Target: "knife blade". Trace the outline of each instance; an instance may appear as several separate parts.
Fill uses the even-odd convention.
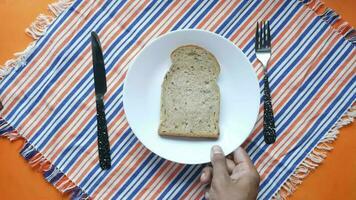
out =
[[[93,61],[94,82],[95,90],[96,102],[97,116],[96,114],[97,122],[97,127],[98,145],[99,159],[100,167],[105,170],[110,168],[111,166],[110,147],[107,129],[107,125],[105,113],[104,96],[107,90],[106,75],[104,61],[100,41],[98,36],[95,32],[91,32],[92,57]]]

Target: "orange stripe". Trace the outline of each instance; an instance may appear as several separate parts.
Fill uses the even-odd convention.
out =
[[[205,191],[203,188],[199,193],[196,199],[200,199],[205,195]]]
[[[38,79],[38,75],[43,73],[44,70],[48,68],[49,62],[51,62],[52,61],[54,56],[58,55],[58,51],[60,51],[62,46],[57,44],[56,51],[52,52],[51,53],[52,56],[48,59],[46,63],[40,65],[36,68],[37,70],[33,73],[35,74],[30,82],[29,82],[24,86],[20,87],[23,89],[20,91],[13,91],[19,89],[16,87],[10,87],[9,90],[4,93],[5,94],[11,94],[22,93],[17,96],[24,96],[23,94],[28,91],[28,88],[33,85],[36,80]],[[24,70],[24,71],[21,73],[25,75],[29,74],[29,70],[33,68],[33,65],[37,64],[36,60],[40,58],[46,53],[45,49],[46,50],[50,48],[50,44],[53,44],[53,42],[47,42],[46,45],[42,49],[45,51],[41,51],[33,60]],[[58,35],[62,34],[64,28],[66,28],[68,24],[72,22],[76,17],[75,15],[71,15],[71,18],[67,19],[64,26],[63,24],[61,27],[52,38],[54,38],[58,37]],[[3,111],[3,112],[7,114],[14,105],[18,103],[21,99],[22,98],[13,98],[13,101],[6,106]],[[18,76],[16,80],[11,84],[14,85],[22,85],[18,83],[24,79],[29,79],[29,77],[27,76]],[[73,30],[73,33],[68,35],[67,37],[62,44],[64,43],[64,44],[68,42],[72,37],[75,33]],[[78,25],[82,25],[85,21],[81,21]],[[98,4],[95,8],[99,8]],[[80,5],[84,7],[85,4]]]
[[[123,184],[130,175],[135,172],[136,168],[137,167],[134,167],[128,166],[129,171],[122,176],[124,177],[120,177],[120,181],[117,183],[116,183],[114,187],[111,187],[109,188],[110,190],[107,194],[106,196],[110,197],[114,194],[113,193],[117,191],[119,187],[123,185]],[[144,151],[141,157],[140,157],[136,160],[134,160],[134,164],[140,163],[145,159],[150,152],[148,149],[144,149]],[[141,145],[140,143],[137,143],[133,149],[133,151]],[[104,185],[102,182],[101,187],[98,188],[97,191],[101,190]],[[129,156],[128,156],[124,158],[127,159],[128,159]],[[121,168],[122,167],[117,167],[117,169]]]
[[[59,99],[63,99],[76,84],[80,79],[82,77],[83,77],[86,72],[85,70],[77,76],[71,83],[67,89],[63,92],[59,98]],[[79,132],[81,128],[85,125],[86,121],[87,123],[91,117],[91,116],[95,115],[96,110],[95,109],[91,109],[89,113],[85,119],[81,124],[73,133],[75,133]],[[76,114],[71,116],[77,117],[79,116],[79,112],[82,112],[89,105],[90,105],[91,101],[89,98],[86,102],[81,105]],[[46,152],[59,140],[60,140],[60,137],[54,137],[50,142],[44,149],[43,151]],[[39,121],[36,126],[34,126],[32,130],[28,132],[32,133],[33,134],[41,125],[41,121],[49,117],[51,113],[45,113],[47,114],[41,118],[43,119]],[[64,133],[67,127],[68,126],[64,126],[57,132],[62,133]],[[123,79],[122,76],[117,82],[122,83]],[[70,141],[71,141],[72,138],[68,138],[65,142],[65,144]],[[85,51],[85,54],[90,52],[88,47]],[[55,92],[51,90],[48,94],[49,95],[55,93]],[[123,10],[126,10],[127,6],[126,4]],[[91,63],[86,66],[86,67],[90,67]],[[90,96],[94,96],[94,93],[91,93]],[[42,99],[47,99],[50,97],[45,97]],[[81,61],[79,58],[76,63]],[[118,16],[122,14],[123,13],[118,13]],[[56,89],[61,87],[59,85]],[[57,151],[55,155],[60,152]],[[62,147],[58,149],[62,150]],[[59,83],[61,82],[63,81],[59,81]],[[65,77],[61,78],[64,79]],[[59,136],[63,134],[58,135]],[[60,101],[55,101],[58,102]]]
[[[240,29],[244,29],[248,24],[250,24],[253,19],[259,12],[254,12],[253,16],[251,16],[240,26],[238,28],[235,32],[231,37],[230,39],[233,41],[239,36],[241,36],[241,34],[240,34],[242,30]],[[242,47],[247,45],[246,44],[254,37],[255,31],[255,24],[253,24],[251,28],[250,28],[246,38],[243,40],[240,46]],[[268,19],[281,5],[282,3],[280,0],[279,2],[275,4],[273,8],[269,10],[269,11],[264,18],[264,19]],[[262,5],[261,3],[261,10],[266,5],[268,1],[264,1]],[[297,15],[301,13],[302,12],[298,12]],[[259,10],[258,8],[255,10]],[[246,35],[245,33],[244,35]]]
[[[68,87],[67,85],[66,85],[67,89],[62,91],[61,95],[56,99],[64,99],[65,97],[69,92],[77,83],[84,75],[89,70],[91,63],[89,63],[83,68],[88,70],[83,70],[80,74],[76,74],[76,76],[73,81],[72,80]],[[58,95],[58,92],[55,91],[65,86],[59,85],[55,86],[57,87],[52,87],[45,97],[43,97],[41,101],[36,105],[38,105],[35,109],[34,107],[33,111],[29,114],[34,116],[41,110],[37,107],[39,107],[46,104],[45,101],[50,98],[54,95]],[[39,119],[36,119],[37,121],[36,125],[29,130],[28,133],[27,137],[31,137],[39,128],[40,127],[42,122],[50,116],[53,112],[53,110],[47,110],[47,113]],[[56,82],[66,84],[64,81],[67,77],[63,76]],[[28,118],[19,126],[30,124],[28,120],[33,120],[33,118]],[[90,51],[90,47],[88,47],[84,50],[83,55],[87,55]],[[68,69],[69,70],[65,73],[71,74],[70,73],[77,68],[73,67]],[[75,66],[79,64],[82,60],[81,59],[77,59],[77,60],[73,65]],[[60,102],[61,101],[54,101],[54,103],[53,107],[57,107]],[[88,105],[86,104],[82,104],[80,110],[84,109],[85,105]],[[125,9],[122,9],[118,16],[123,13]],[[93,93],[89,96],[93,96],[94,94]],[[128,5],[125,5],[126,9]],[[53,142],[57,140],[55,138]]]
[[[121,76],[120,80],[115,82],[115,83],[111,88],[110,86],[111,90],[107,92],[109,93],[107,94],[109,94],[116,88],[121,84],[125,76],[126,72],[125,72],[123,76]],[[163,18],[167,16],[168,11],[165,11],[167,12],[163,15],[161,17],[158,22],[162,21]],[[108,79],[112,79],[111,78],[114,74],[115,73],[111,73],[110,75],[109,73]],[[172,6],[175,6],[179,3],[175,2]],[[126,58],[128,54],[126,54],[124,58],[120,61],[122,61]],[[121,63],[117,64],[116,66],[120,67],[122,65],[120,65]],[[148,30],[151,31],[153,31],[151,30],[155,27],[152,27]],[[147,31],[143,37],[147,35],[148,33]],[[92,148],[95,148],[95,145],[93,145]],[[158,24],[160,23],[156,23],[156,27]],[[134,47],[135,48],[137,45],[134,46]],[[73,169],[75,168],[74,166]],[[141,10],[140,8],[139,10]]]
[[[196,190],[197,189],[196,187],[201,184],[200,183],[199,179],[197,180],[194,181],[196,182],[192,183],[194,184],[190,186],[188,190],[185,190],[183,196],[181,196],[181,199],[187,199],[187,196],[194,190],[192,189]]]
[[[165,180],[161,185],[156,191],[151,198],[152,199],[157,199],[157,197],[163,190],[174,178],[181,170],[183,167],[184,166],[180,164],[176,164],[178,165],[177,167],[171,175],[165,179]]]
[[[165,175],[168,169],[169,169],[172,164],[172,163],[173,162],[165,161],[164,165],[161,166],[159,170],[155,174],[146,185],[151,186],[160,176]],[[142,199],[142,197],[147,191],[143,189],[141,189],[139,193],[135,198],[136,199]]]
[[[167,16],[171,11],[172,10],[177,7],[178,3],[178,1],[175,1],[168,10],[167,9],[163,15],[161,15],[161,16],[154,25],[151,26],[148,30],[142,37],[143,38],[146,38],[149,33],[153,32],[163,19],[167,17]],[[123,61],[125,61],[129,55],[133,55],[130,53],[135,50],[140,44],[141,43],[135,43],[135,44],[132,48],[132,49],[128,51],[121,60],[116,66],[121,66]],[[117,88],[120,84],[116,84],[112,87],[114,88]],[[125,174],[125,176],[129,175],[130,174]],[[102,190],[100,189],[96,190],[98,191]],[[158,29],[157,31],[159,31]],[[145,39],[141,39],[143,40]],[[126,74],[126,72],[124,73]],[[124,77],[125,75],[124,76],[121,77]]]
[[[306,120],[304,121],[308,124],[301,130],[300,130],[298,135],[294,138],[293,137],[293,142],[289,143],[288,145],[284,147],[284,149],[278,158],[272,160],[274,161],[270,162],[269,166],[262,175],[260,179],[264,179],[265,177],[276,164],[292,147],[304,134],[307,129],[313,125],[314,121],[312,120]],[[338,87],[334,93],[330,96],[328,98],[323,104],[316,115],[322,113],[322,112],[336,96],[350,79],[352,78],[353,74],[354,73],[349,73],[347,76]],[[325,89],[333,82],[338,75],[344,68],[344,66],[354,57],[350,57],[345,61],[343,66],[338,68],[337,72],[330,78],[326,84],[324,84],[322,88],[314,98],[317,99],[324,93],[325,93]],[[263,160],[267,157],[266,154],[270,155],[272,150],[276,148],[273,147],[276,146],[280,143],[275,143],[272,147],[268,149],[268,153],[265,153],[261,159],[260,159],[256,165],[257,166],[259,166]],[[286,132],[290,132],[296,125],[300,121],[303,116],[299,115],[295,121],[289,127],[286,131]],[[320,103],[316,102],[314,104],[310,103],[304,110],[308,110],[315,105]],[[285,134],[280,136],[279,141],[283,140],[286,136]],[[268,159],[271,160],[272,158]]]
[[[279,52],[275,55],[273,55],[270,62],[270,66],[273,66],[282,56],[292,44],[295,40],[294,40],[297,34],[301,33],[305,28],[307,24],[312,20],[312,17],[308,17],[306,21],[308,23],[305,23],[294,33],[297,33],[284,44],[281,49],[278,49]],[[282,91],[281,87],[283,87],[287,85],[294,76],[295,75],[297,71],[301,69],[300,67],[294,67],[292,71],[288,73],[288,75],[279,86],[275,90],[275,94],[272,94],[272,100],[275,95],[280,93]],[[262,128],[263,123],[260,123],[255,129],[255,130],[249,137],[249,138],[253,138],[259,133]],[[312,52],[319,47],[320,44],[325,41],[325,39],[330,35],[323,35],[321,39],[316,43],[319,45],[315,45]],[[285,35],[288,30],[286,28],[276,39],[275,41],[278,41],[282,39],[281,37]],[[303,61],[298,66],[302,66],[308,61],[309,57],[304,57]],[[275,112],[279,111],[279,108],[285,103],[280,103],[274,110]],[[262,72],[258,74],[259,79],[262,79],[263,74]],[[291,96],[293,92],[294,91],[290,91],[287,96]],[[286,102],[289,98],[285,97],[283,101],[284,102]],[[318,61],[320,61],[322,57],[319,57]],[[256,65],[259,61],[255,61]],[[299,82],[299,86],[303,83]],[[262,118],[259,119],[262,120]]]
[[[208,14],[204,16],[204,18],[205,20],[199,22],[199,23],[196,28],[198,29],[202,29],[204,24],[206,24],[207,20],[209,20],[212,16],[214,14],[219,10],[217,9],[220,9],[222,5],[223,5],[227,2],[224,0],[220,0],[217,5],[214,5],[214,8],[211,10],[210,10]]]
[[[289,87],[290,84],[293,84],[293,88],[289,90],[289,91],[285,97],[280,101],[278,105],[276,105],[274,109],[275,111],[276,112],[282,109],[283,105],[284,106],[294,93],[295,89],[299,88],[302,84],[304,81],[304,79],[300,80],[297,82],[293,82],[293,77],[296,78],[298,77],[294,77],[297,72],[301,69],[303,65],[307,62],[308,58],[304,58],[302,62],[290,72],[288,76],[284,79],[280,85],[280,87],[276,88],[276,95],[285,91],[281,89],[284,87]],[[306,73],[310,71],[312,71],[316,68],[318,63],[323,59],[324,59],[325,54],[332,48],[332,45],[329,45],[327,49],[323,51],[317,59],[310,64],[313,67],[309,67]],[[315,46],[312,51],[313,52],[316,48],[320,47],[321,43],[325,41],[328,36],[329,35],[323,35],[323,37],[318,41],[318,45],[315,45]],[[255,132],[253,133],[251,137],[254,137],[262,128],[263,123],[260,123],[257,127]],[[334,44],[337,40],[336,36],[331,42],[330,44]],[[273,96],[272,94],[272,100],[274,95]]]
[[[231,14],[232,11],[236,6],[237,5],[242,1],[234,1],[232,5],[229,8],[217,22],[213,22],[214,24],[209,30],[213,32],[216,30],[219,25],[221,25],[222,21],[230,14]]]
[[[128,163],[130,159],[132,159],[135,152],[138,154],[135,156],[139,157],[140,160],[142,160],[147,157],[147,156],[149,152],[147,149],[143,148],[142,148],[137,152],[135,151],[140,148],[141,145],[138,143],[134,144],[136,145],[127,153],[131,156],[125,156],[123,160],[120,161],[117,167],[115,167],[114,171],[111,173],[113,174],[117,177],[120,177],[124,172],[123,168],[124,169],[128,169],[134,171],[130,166],[131,162],[129,163]],[[99,192],[101,192],[103,188],[108,186],[110,179],[109,180],[105,180],[105,182],[102,182],[99,186],[94,192],[93,197],[97,196]],[[103,193],[105,194],[103,195],[107,195],[108,191],[107,191]],[[111,185],[113,185],[112,182]],[[107,188],[110,189],[110,187]]]
[[[127,59],[127,58],[129,55],[133,55],[132,54],[129,50],[127,54],[124,54],[126,55],[122,58],[121,62],[122,62]],[[141,37],[144,38],[145,38],[147,34],[148,34],[156,27],[152,27]],[[141,44],[138,43],[137,42],[131,50],[132,52],[135,49],[137,49],[135,48]],[[167,13],[165,13],[165,14],[166,15],[161,18],[159,20],[157,24],[166,16]],[[119,62],[116,66],[120,66],[123,64]],[[181,11],[180,15],[177,16],[180,16],[184,13],[182,12]],[[185,9],[188,9],[186,5]],[[208,20],[202,20],[205,22]],[[166,29],[169,27],[170,27],[169,25]],[[154,179],[153,180],[154,182]]]
[[[132,54],[129,50],[127,54],[125,54],[125,55],[121,61],[122,62],[127,59],[127,58],[130,54],[131,56]],[[148,33],[149,32],[151,32],[151,29],[153,29],[153,27],[151,27],[148,31],[148,32],[147,32],[143,35],[143,39]],[[133,48],[130,50],[132,51],[140,44],[135,44]],[[120,63],[116,65],[118,66],[120,66],[123,64],[119,62]],[[201,20],[205,23],[208,21],[206,20]],[[183,13],[180,13],[181,16]],[[186,6],[185,8],[187,8]]]
[[[163,32],[162,30],[160,35],[168,32],[173,26],[173,24],[177,23],[178,19],[181,18],[184,13],[191,7],[194,2],[195,1],[189,1],[187,5],[180,11],[178,15],[175,16],[173,20],[169,23],[165,29],[163,29]]]
[[[69,170],[67,174],[71,176],[74,176],[73,171],[74,173],[74,170],[78,169],[79,165],[88,157],[85,156],[81,156],[71,169]],[[128,123],[122,122],[125,123],[120,129],[118,132],[118,134],[115,134],[112,140],[109,141],[114,141],[122,135],[124,130],[128,127]],[[122,110],[117,117],[113,120],[112,119],[113,123],[109,124],[108,130],[110,131],[113,128],[111,128],[114,123],[115,122],[123,116],[124,112]],[[90,155],[90,153],[94,151],[96,147],[96,144],[92,144],[86,151],[86,154],[84,155]],[[59,155],[57,154],[61,151],[59,150],[58,149],[54,155]],[[98,161],[98,159],[97,159],[93,161],[93,163]],[[66,144],[68,144],[67,140],[65,143]]]

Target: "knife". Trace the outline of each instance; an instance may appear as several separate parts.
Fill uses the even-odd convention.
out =
[[[106,120],[104,103],[103,99],[105,94],[107,90],[106,77],[104,62],[101,46],[98,36],[95,32],[91,32],[92,55],[93,63],[94,81],[96,101],[97,116],[96,114],[97,122],[98,149],[99,155],[99,159],[100,167],[105,170],[110,168],[111,166],[110,148],[108,135],[107,130],[107,124]]]

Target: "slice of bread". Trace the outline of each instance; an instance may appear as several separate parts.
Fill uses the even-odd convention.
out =
[[[195,137],[199,138],[218,138],[219,134],[220,91],[217,83],[217,79],[220,72],[220,66],[213,54],[201,47],[193,45],[182,46],[174,50],[171,54],[172,64],[164,79],[162,86],[159,134],[163,136]]]

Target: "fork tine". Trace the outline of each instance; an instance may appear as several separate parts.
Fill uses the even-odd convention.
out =
[[[262,21],[259,26],[259,47],[262,48],[263,48],[264,44],[263,33],[263,21]]]
[[[268,48],[271,47],[271,41],[270,32],[269,19],[266,23],[267,29],[266,33],[267,37],[266,43],[267,41],[267,46]]]
[[[263,23],[263,48],[267,48],[268,43],[267,42],[267,24],[265,20]]]
[[[258,48],[259,42],[259,23],[257,22],[256,30],[255,43],[255,49],[256,51],[259,47]]]

